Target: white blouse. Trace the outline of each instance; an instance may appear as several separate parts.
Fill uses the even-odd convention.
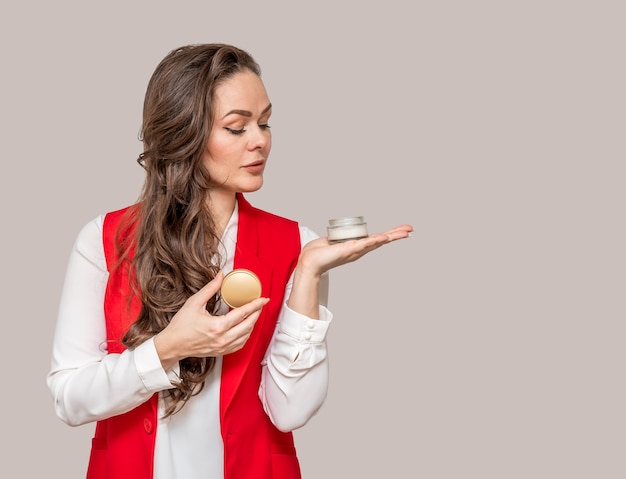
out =
[[[218,358],[202,392],[192,397],[180,411],[164,419],[164,393],[178,378],[178,367],[170,371],[163,369],[151,338],[134,349],[118,354],[107,354],[106,329],[103,309],[104,295],[108,277],[102,239],[103,214],[81,229],[69,258],[53,343],[51,368],[46,381],[55,401],[55,410],[60,419],[72,426],[82,425],[129,411],[149,399],[155,392],[159,392],[159,413],[154,460],[154,479],[223,479],[223,445],[220,431],[219,402],[221,358]],[[322,279],[320,294],[320,320],[314,320],[297,313],[283,303],[275,331],[263,361],[259,396],[270,419],[280,430],[291,431],[304,425],[320,408],[326,397],[328,382],[328,370],[326,338],[332,315],[327,309],[328,279],[327,273]],[[238,211],[236,207],[222,237],[223,274],[232,270],[238,225]],[[318,237],[312,230],[301,226],[300,231],[302,245]],[[292,286],[293,276],[286,285],[285,298],[289,297]],[[220,312],[229,310],[223,304]]]

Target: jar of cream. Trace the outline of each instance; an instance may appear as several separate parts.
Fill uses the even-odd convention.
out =
[[[327,227],[327,238],[330,243],[336,243],[356,239],[364,238],[368,236],[367,226],[363,216],[357,216],[355,217],[345,217],[329,220],[329,223]]]

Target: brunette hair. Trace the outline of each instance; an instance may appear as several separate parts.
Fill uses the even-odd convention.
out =
[[[145,168],[146,176],[137,207],[137,233],[132,244],[120,245],[123,251],[135,250],[132,260],[135,282],[142,305],[140,314],[124,336],[123,343],[131,349],[163,330],[188,298],[216,276],[221,265],[217,247],[219,240],[207,203],[210,175],[201,162],[212,125],[215,88],[237,73],[249,70],[260,76],[260,67],[249,53],[233,46],[224,44],[187,45],[173,50],[159,63],[148,84],[143,107],[143,119],[140,138],[143,142],[143,152],[137,160]],[[173,414],[193,395],[201,391],[216,359],[190,357],[180,361],[180,383],[169,390],[171,400],[165,415]],[[212,312],[216,305],[216,297],[206,307]]]

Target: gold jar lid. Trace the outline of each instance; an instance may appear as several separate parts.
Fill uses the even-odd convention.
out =
[[[227,305],[234,308],[244,305],[255,299],[260,297],[261,293],[261,283],[257,275],[251,271],[246,269],[236,269],[225,275],[221,288],[221,296]]]

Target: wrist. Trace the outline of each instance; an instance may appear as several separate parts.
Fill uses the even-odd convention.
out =
[[[154,346],[162,366],[165,371],[171,370],[179,361],[181,359],[175,353],[175,349],[164,330],[154,336]]]
[[[319,291],[321,276],[304,268],[299,264],[294,272],[294,277],[293,284],[290,296],[287,301],[287,305],[293,310],[297,312],[313,319],[318,319],[319,313]]]
[[[313,267],[310,263],[303,260],[303,256],[301,255],[297,262],[296,267],[294,273],[294,279],[298,277],[306,281],[319,281],[324,271],[319,271],[317,268]]]

